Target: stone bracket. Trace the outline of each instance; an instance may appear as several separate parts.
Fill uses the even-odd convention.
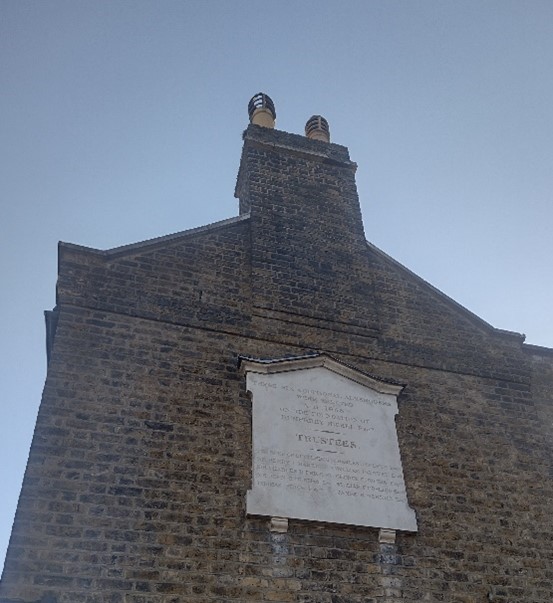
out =
[[[379,543],[386,544],[394,544],[396,539],[396,530],[385,528],[381,528],[379,531],[379,535],[378,537]]]
[[[271,517],[269,528],[271,532],[284,533],[288,532],[288,519],[281,517]]]

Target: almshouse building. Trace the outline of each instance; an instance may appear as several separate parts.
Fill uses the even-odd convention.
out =
[[[318,115],[308,121],[305,137],[274,130],[275,108],[266,94],[252,98],[236,189],[240,210],[237,217],[204,227],[107,251],[60,243],[56,309],[47,314],[48,373],[0,589],[2,603],[212,603],[216,602],[353,603],[447,602],[550,603],[553,598],[553,350],[525,344],[522,335],[493,328],[366,241],[355,183],[355,169],[346,147],[329,142],[328,123]]]

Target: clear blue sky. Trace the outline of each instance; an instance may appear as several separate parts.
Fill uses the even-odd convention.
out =
[[[359,165],[358,182],[367,239],[496,327],[526,333],[528,342],[553,347],[553,235],[553,3],[549,0],[302,1],[130,0],[2,0],[0,7],[0,226],[3,335],[0,387],[0,484],[0,565],[7,545],[45,375],[45,341],[42,311],[54,307],[58,239],[104,249],[186,229],[237,215],[233,192],[249,98],[258,91],[268,92],[276,103],[278,129],[302,134],[307,117],[318,112],[329,120],[333,141],[349,146],[352,157]]]

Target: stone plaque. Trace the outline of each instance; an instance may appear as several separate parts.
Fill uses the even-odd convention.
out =
[[[319,355],[292,360],[270,361],[243,360],[242,365],[246,374],[247,388],[252,394],[253,488],[247,493],[247,514],[254,514],[411,531],[417,531],[415,512],[408,505],[395,423],[398,395],[403,386],[376,379],[354,370],[325,355]]]

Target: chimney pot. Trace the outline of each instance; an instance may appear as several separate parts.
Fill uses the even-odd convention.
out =
[[[248,112],[250,120],[250,123],[269,128],[275,128],[276,113],[273,101],[267,94],[260,92],[252,97],[248,105]]]
[[[330,137],[329,126],[327,120],[323,117],[319,115],[313,115],[307,122],[305,128],[305,133],[307,137],[311,139],[320,140],[326,142],[330,142]]]

